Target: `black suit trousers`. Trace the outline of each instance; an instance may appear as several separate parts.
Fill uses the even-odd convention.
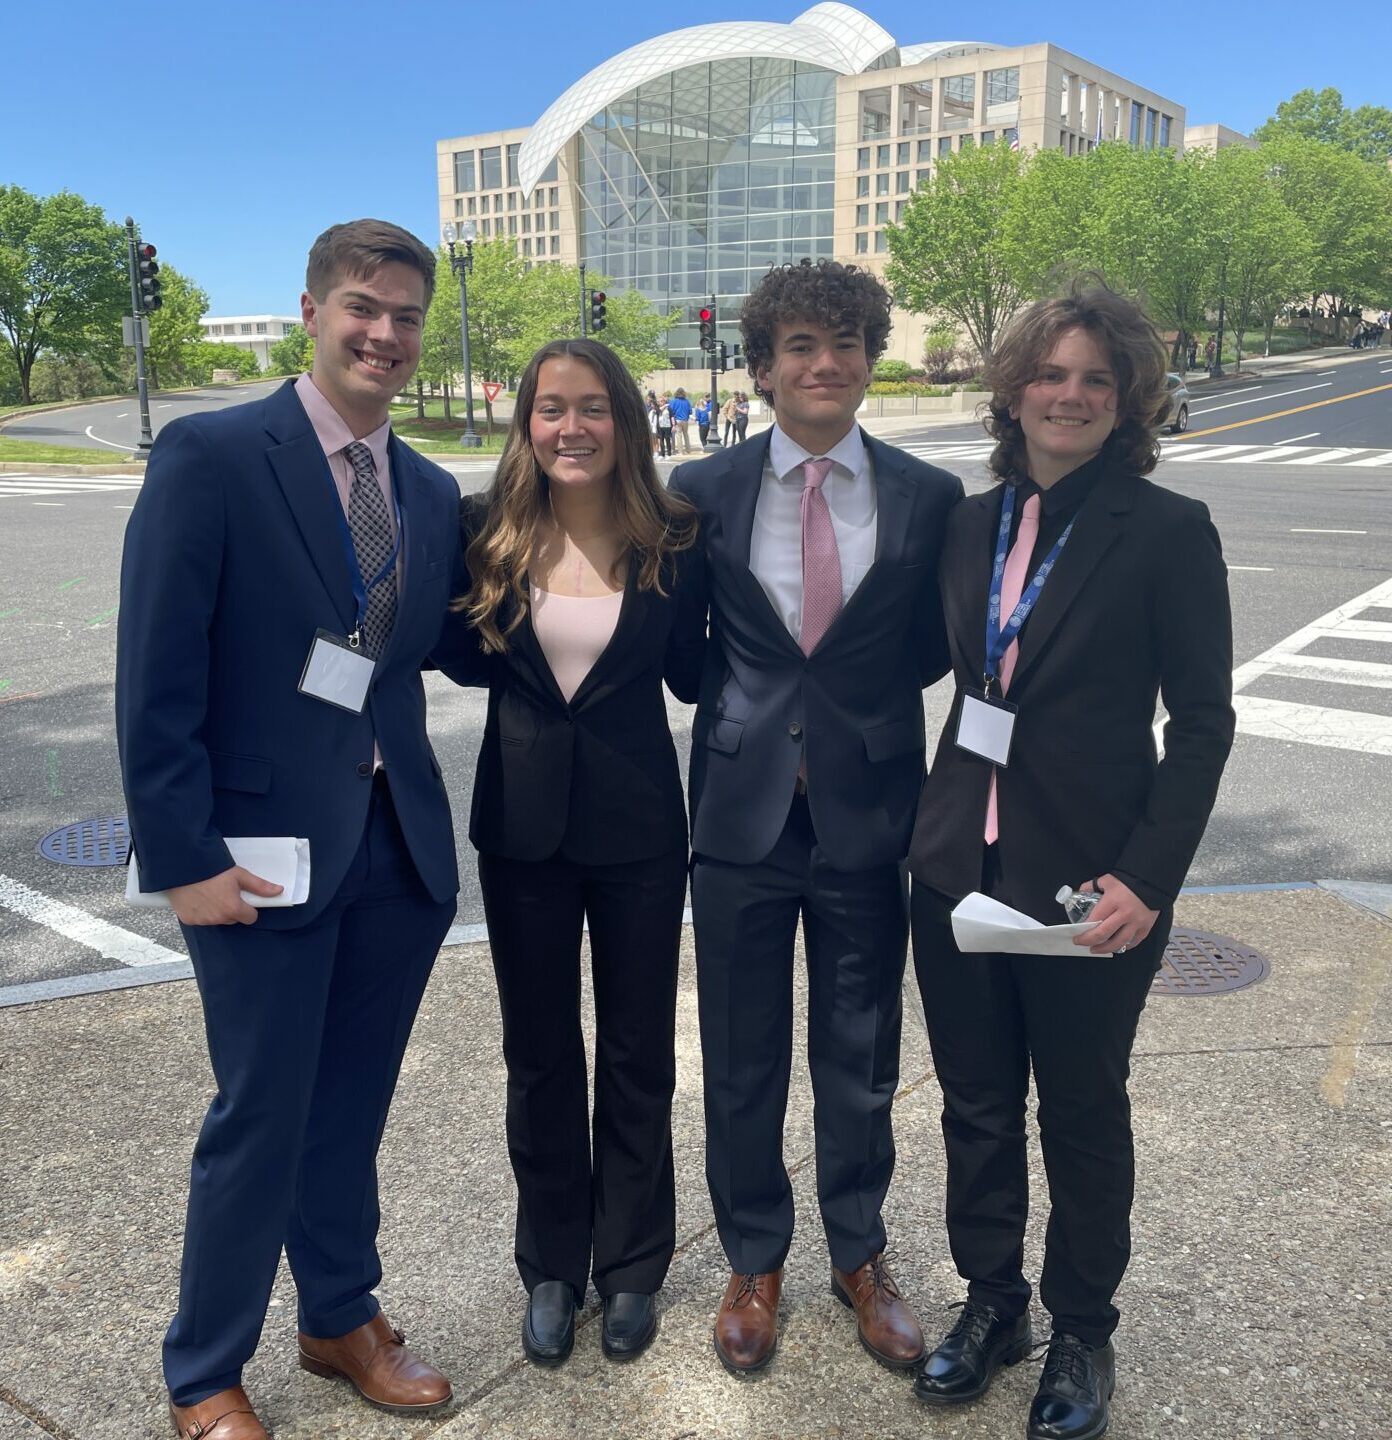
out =
[[[793,1195],[782,1154],[792,1057],[794,944],[801,916],[808,976],[808,1060],[813,1088],[817,1194],[832,1263],[843,1271],[857,1268],[887,1243],[881,1211],[895,1164],[891,1107],[898,1080],[902,1012],[901,989],[908,930],[904,871],[897,863],[857,872],[837,871],[822,856],[805,797],[797,796],[780,839],[762,863],[740,866],[696,855],[692,875],[707,1137],[707,1177],[720,1238],[732,1269],[745,1274],[781,1268],[795,1229]]]
[[[947,1163],[947,1227],[952,1256],[970,1296],[1011,1316],[1024,1313],[1032,1293],[1023,1273],[1023,1244],[1029,1203],[1025,1121],[1031,1067],[1038,1099],[1038,1124],[1051,1201],[1039,1295],[1055,1328],[1101,1346],[1119,1322],[1113,1296],[1129,1262],[1134,1153],[1127,1085],[1131,1047],[1157,964],[1149,955],[1065,958],[961,953],[952,937],[949,900],[917,882],[911,895],[914,959],[937,1076],[944,1096],[942,1123]],[[1156,924],[1168,934],[1168,912]]]
[[[622,864],[582,864],[557,856],[535,863],[479,854],[479,871],[501,1008],[507,1081],[507,1140],[518,1191],[515,1250],[519,1272],[528,1291],[543,1280],[567,1280],[582,1298],[591,1274],[602,1298],[620,1292],[655,1293],[663,1283],[675,1246],[675,1198],[670,1109],[675,1083],[675,1007],[687,857],[685,846],[658,856]],[[588,919],[596,1028],[593,1129],[587,1101],[586,1049],[581,1010],[580,942]]]

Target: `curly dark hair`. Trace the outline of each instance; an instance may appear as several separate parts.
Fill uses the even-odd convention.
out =
[[[884,351],[891,326],[889,292],[873,273],[858,267],[824,259],[813,263],[809,260],[772,268],[743,302],[739,322],[746,363],[757,393],[766,401],[773,399],[757,385],[758,369],[773,362],[775,327],[780,322],[807,321],[834,331],[849,327],[863,330],[866,355],[871,367]]]
[[[1128,473],[1144,475],[1154,470],[1160,455],[1158,432],[1168,413],[1167,356],[1154,326],[1137,303],[1094,280],[1079,280],[1062,296],[1033,303],[1011,323],[987,364],[984,377],[992,391],[984,426],[997,443],[987,463],[992,473],[1015,485],[1028,478],[1025,437],[1019,421],[1010,414],[1063,333],[1080,327],[1090,334],[1108,354],[1117,385],[1117,424],[1104,446],[1114,462]]]

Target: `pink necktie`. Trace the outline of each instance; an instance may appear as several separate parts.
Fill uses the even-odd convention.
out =
[[[1008,555],[1003,574],[1000,617],[1002,628],[1017,606],[1025,587],[1029,565],[1038,534],[1041,504],[1040,495],[1034,494],[1027,499],[1022,510],[1016,538]],[[993,769],[990,787],[984,833],[985,843],[994,843],[998,838],[998,822],[996,776]],[[1018,657],[1018,638],[1010,643],[1000,663],[999,688],[1002,695],[1007,692]]]
[[[819,458],[803,461],[804,485],[801,500],[803,596],[799,642],[805,655],[810,655],[838,614],[842,605],[842,576],[838,547],[826,499],[822,487],[833,463],[830,459]]]

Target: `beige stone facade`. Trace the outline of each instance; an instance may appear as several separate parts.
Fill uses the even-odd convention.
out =
[[[826,186],[832,215],[798,254],[826,255],[881,271],[887,257],[885,227],[899,219],[915,188],[930,176],[940,155],[1002,140],[1026,151],[1047,148],[1083,155],[1103,141],[1183,149],[1186,143],[1184,106],[1046,42],[1011,48],[972,44],[894,48],[879,63],[854,73],[838,73],[834,81],[834,187]],[[530,126],[450,138],[437,142],[439,223],[473,221],[481,239],[504,235],[533,263],[585,261],[586,228],[595,236],[595,206],[581,173],[595,174],[599,158],[584,122],[563,142],[530,194],[520,184],[519,163]],[[921,357],[925,318],[898,312],[888,357],[916,363]],[[717,291],[723,336],[742,297],[721,281],[715,224],[709,222],[712,257],[703,290]],[[670,336],[674,365],[695,368],[701,361],[689,325]],[[699,288],[678,295],[670,284],[653,300],[690,312],[707,299]],[[691,122],[663,116],[648,122],[689,138]],[[754,219],[773,212],[756,211],[751,177],[749,245],[753,252]],[[784,248],[797,247],[795,228],[782,231]],[[674,73],[691,64],[678,49]],[[712,88],[721,61],[710,64]],[[712,170],[719,164],[712,139]],[[624,102],[611,102],[611,116]]]

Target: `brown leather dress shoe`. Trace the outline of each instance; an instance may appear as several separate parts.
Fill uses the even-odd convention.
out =
[[[451,1383],[442,1374],[416,1357],[405,1345],[405,1338],[380,1312],[370,1322],[336,1339],[318,1339],[299,1333],[299,1359],[302,1368],[321,1377],[346,1379],[366,1401],[383,1410],[398,1413],[418,1413],[442,1407],[453,1399]]]
[[[879,1362],[889,1368],[901,1371],[912,1370],[923,1360],[925,1349],[921,1328],[912,1310],[903,1299],[881,1253],[876,1254],[854,1272],[844,1272],[832,1267],[832,1291],[836,1298],[856,1313],[860,1340],[866,1350]]]
[[[270,1440],[269,1434],[260,1423],[244,1390],[237,1386],[219,1392],[192,1406],[183,1407],[170,1402],[170,1415],[180,1440],[254,1440]]]
[[[714,1327],[714,1348],[723,1365],[731,1374],[744,1375],[760,1371],[770,1363],[776,1350],[778,1335],[778,1311],[782,1273],[781,1268],[776,1272],[753,1274],[732,1273]]]

